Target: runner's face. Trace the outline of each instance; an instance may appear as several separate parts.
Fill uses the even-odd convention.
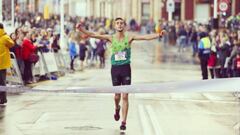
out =
[[[122,32],[124,30],[125,26],[125,24],[123,20],[118,20],[116,21],[115,22],[115,28],[118,32]]]

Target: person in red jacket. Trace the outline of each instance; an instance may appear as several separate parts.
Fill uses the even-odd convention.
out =
[[[26,84],[32,83],[33,79],[32,70],[32,64],[33,64],[29,59],[31,54],[34,53],[35,53],[36,49],[36,45],[35,47],[33,43],[32,44],[32,40],[31,38],[32,34],[30,33],[25,33],[25,37],[22,44],[22,56],[24,63],[24,74],[23,79]]]
[[[236,77],[240,77],[240,54],[237,54],[237,55],[234,62],[235,76]]]
[[[208,60],[208,68],[210,72],[212,80],[213,78],[214,80],[215,74],[215,68],[217,59],[217,55],[216,52],[212,51],[211,50],[210,56]]]
[[[16,58],[19,69],[21,73],[21,76],[23,76],[24,70],[24,63],[22,57],[22,47],[21,45],[23,44],[18,44],[17,40],[19,40],[16,34],[15,33],[11,33],[13,34],[10,34],[11,39],[14,41],[14,46],[9,50],[14,53]]]

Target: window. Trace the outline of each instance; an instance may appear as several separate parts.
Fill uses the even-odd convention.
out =
[[[147,20],[150,19],[150,3],[142,3],[142,18],[143,20]]]

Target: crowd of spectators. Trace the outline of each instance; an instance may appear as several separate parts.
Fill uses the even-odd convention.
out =
[[[75,17],[65,16],[64,44],[60,46],[60,15],[54,15],[50,16],[50,19],[44,19],[42,14],[38,13],[37,14],[29,13],[21,13],[16,16],[15,22],[17,29],[10,35],[16,45],[10,50],[15,53],[17,61],[25,83],[33,83],[34,81],[33,76],[31,71],[34,66],[35,62],[28,61],[32,54],[37,52],[44,53],[53,52],[57,54],[62,53],[68,54],[69,58],[68,69],[72,72],[74,72],[76,67],[76,58],[79,58],[80,62],[80,70],[83,70],[85,66],[89,67],[98,65],[98,67],[103,68],[105,67],[105,55],[107,42],[102,40],[90,39],[85,38],[75,29],[75,25],[81,21],[88,30],[98,32],[101,34],[110,34],[114,33],[113,24],[113,20],[108,18],[80,17]],[[200,38],[200,33],[205,32],[211,41],[211,49],[208,61],[208,67],[210,72],[211,78],[236,77],[240,77],[240,15],[229,18],[226,22],[225,26],[218,29],[212,29],[211,24],[202,24],[191,21],[184,22],[174,21],[170,22],[162,20],[155,22],[151,19],[144,26],[138,23],[135,19],[131,19],[128,24],[128,30],[134,32],[143,32],[147,33],[158,32],[162,29],[166,30],[167,32],[162,38],[161,40],[165,46],[170,45],[178,47],[178,52],[183,54],[187,47],[192,47],[192,56],[195,57],[200,53],[198,47]]]

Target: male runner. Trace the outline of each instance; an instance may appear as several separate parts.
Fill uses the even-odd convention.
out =
[[[112,82],[113,86],[126,85],[131,85],[131,69],[130,65],[131,51],[131,45],[132,41],[137,40],[149,40],[156,39],[160,37],[164,34],[165,31],[162,31],[159,33],[144,35],[129,35],[125,33],[126,23],[123,18],[116,18],[114,22],[116,24],[114,24],[116,32],[114,35],[101,35],[97,33],[86,31],[82,26],[82,24],[77,24],[77,28],[83,33],[87,35],[88,37],[106,40],[111,43],[110,47],[112,52],[111,59],[111,63],[112,67],[111,70]],[[122,122],[120,128],[120,130],[126,130],[126,123],[128,111],[129,102],[128,101],[128,93],[122,93]],[[115,111],[114,118],[117,122],[120,118],[120,105],[119,105],[121,98],[121,94],[116,92],[115,97]]]

